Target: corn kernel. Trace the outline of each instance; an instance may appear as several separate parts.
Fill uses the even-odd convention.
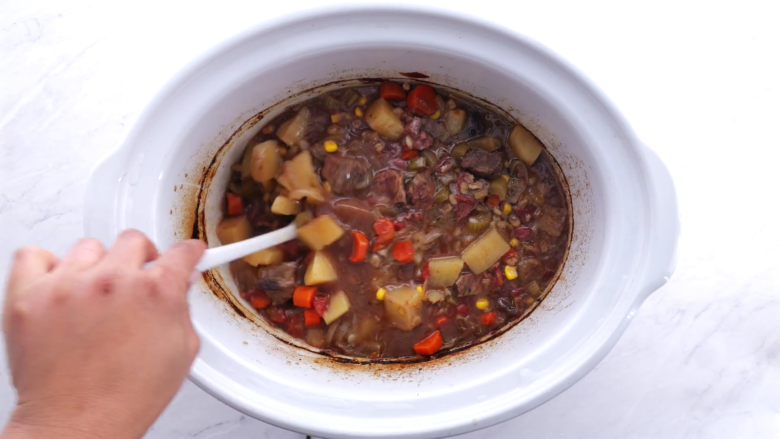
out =
[[[508,182],[510,179],[509,175],[505,174],[503,174],[502,173],[501,178]]]
[[[432,119],[438,119],[441,115],[441,113],[438,109],[434,114],[429,117]]]
[[[504,163],[504,167],[507,168],[509,167],[510,162],[507,160],[505,160]]]
[[[367,101],[367,100],[366,96],[361,96],[359,100],[359,104],[361,105],[365,105]]]
[[[384,288],[379,288],[376,293],[376,298],[381,301],[384,300],[387,290]]]
[[[363,111],[360,107],[356,107],[354,111],[355,115],[359,117],[363,117]]]
[[[330,183],[326,181],[326,182],[323,183],[323,187],[327,192],[331,192],[331,187]]]
[[[475,304],[476,308],[480,310],[484,310],[488,308],[489,304],[489,302],[487,298],[478,298]]]
[[[423,291],[423,287],[418,285],[416,288],[416,290],[420,293],[424,292]]]
[[[341,119],[341,113],[331,114],[331,121],[334,125],[335,124],[339,123]]]
[[[331,153],[337,151],[338,147],[337,143],[335,141],[329,140],[324,142],[324,148],[326,152]]]
[[[518,275],[516,267],[513,267],[507,264],[504,268],[504,272],[506,277],[508,280],[512,280],[517,279]]]
[[[516,238],[512,238],[510,241],[510,246],[513,247],[517,247],[519,244],[519,240]]]
[[[509,203],[505,202],[504,203],[502,209],[502,214],[505,216],[511,213],[511,206]]]

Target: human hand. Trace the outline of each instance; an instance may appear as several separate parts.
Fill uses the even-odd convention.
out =
[[[18,402],[2,438],[38,437],[78,438],[140,438],[180,388],[199,349],[199,340],[191,324],[186,295],[195,265],[205,250],[203,242],[191,240],[177,244],[161,255],[142,233],[133,230],[122,233],[108,253],[95,239],[81,239],[62,261],[45,250],[33,246],[16,251],[7,287],[3,324],[13,382],[18,392]]]

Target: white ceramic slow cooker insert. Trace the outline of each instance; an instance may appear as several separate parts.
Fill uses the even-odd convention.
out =
[[[402,78],[399,72],[422,72],[430,82],[458,89],[496,105],[526,125],[544,142],[564,173],[571,191],[574,221],[572,247],[562,274],[547,298],[532,315],[501,336],[457,354],[415,365],[353,365],[340,363],[278,340],[267,329],[244,317],[200,281],[190,293],[191,314],[202,341],[202,349],[192,369],[191,379],[216,397],[251,416],[282,427],[324,437],[436,437],[476,430],[510,418],[540,405],[577,381],[595,366],[613,346],[644,299],[667,281],[673,270],[679,226],[674,188],[668,172],[654,153],[642,144],[614,106],[573,68],[536,43],[493,25],[439,11],[363,7],[322,10],[292,17],[244,33],[208,52],[169,82],[145,111],[123,145],[96,167],[90,180],[85,211],[86,234],[110,244],[121,230],[134,227],[148,234],[162,249],[191,236],[199,185],[208,166],[216,159],[215,174],[205,196],[203,211],[210,243],[219,215],[218,201],[226,184],[227,168],[234,162],[253,133],[290,103],[311,96],[305,91],[337,81],[364,78]],[[234,288],[225,267],[214,274]],[[247,121],[262,113],[264,119],[253,125]]]

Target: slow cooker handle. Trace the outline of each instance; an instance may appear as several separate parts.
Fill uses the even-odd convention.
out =
[[[677,262],[677,251],[680,232],[680,220],[676,193],[673,180],[668,169],[654,151],[648,147],[644,145],[643,162],[647,170],[650,207],[649,235],[650,237],[645,270],[641,278],[641,286],[640,295],[642,300],[668,282],[675,269]]]
[[[114,151],[103,158],[93,167],[90,173],[86,190],[84,209],[86,213],[84,225],[84,236],[98,239],[106,246],[111,245],[118,234],[117,225],[118,212],[116,212],[118,192],[120,181],[115,178],[116,175],[122,175],[122,168],[126,154],[121,150]],[[111,184],[104,184],[110,180]]]

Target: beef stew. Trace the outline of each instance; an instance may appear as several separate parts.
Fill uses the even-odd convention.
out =
[[[216,231],[223,245],[297,223],[299,239],[236,260],[229,266],[243,298],[271,324],[314,347],[344,355],[371,358],[427,356],[469,344],[519,319],[537,305],[564,262],[570,235],[570,214],[563,188],[540,141],[523,126],[480,105],[424,84],[385,82],[379,85],[348,88],[328,92],[296,105],[266,124],[248,145],[241,159],[232,166],[222,221]]]

